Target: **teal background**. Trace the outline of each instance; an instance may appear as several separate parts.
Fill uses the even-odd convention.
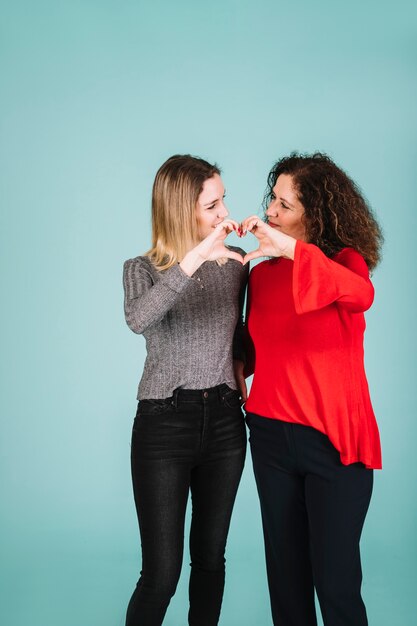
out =
[[[416,437],[415,351],[416,111],[417,24],[414,1],[319,0],[286,2],[265,0],[162,1],[1,1],[0,45],[1,117],[1,340],[0,547],[1,581],[0,622],[6,626],[123,626],[126,606],[139,571],[139,541],[130,483],[129,448],[136,389],[144,358],[144,341],[127,330],[122,314],[121,262],[146,250],[150,239],[150,190],[157,167],[172,153],[190,152],[221,164],[231,216],[240,219],[259,210],[271,162],[292,150],[325,150],[358,181],[378,215],[386,235],[383,264],[373,274],[378,296],[367,318],[366,359],[369,381],[383,441],[384,471],[376,473],[374,494],[363,537],[364,594],[372,626],[410,626],[415,623],[416,553],[415,441]],[[271,626],[258,505],[249,457],[229,533],[227,582],[221,623],[225,626]],[[182,578],[166,619],[166,626],[185,624],[188,562],[186,553]],[[244,243],[248,250],[256,244],[248,238]]]

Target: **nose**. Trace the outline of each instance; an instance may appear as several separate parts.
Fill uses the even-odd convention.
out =
[[[222,202],[219,204],[218,211],[218,217],[223,219],[227,217],[229,214],[228,210],[224,202]]]
[[[273,201],[271,201],[267,208],[266,213],[267,216],[274,217],[278,216],[278,208],[275,202]]]

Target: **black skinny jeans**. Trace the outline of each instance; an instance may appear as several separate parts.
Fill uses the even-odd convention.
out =
[[[190,605],[188,618],[190,626],[214,626],[218,624],[223,594],[225,574],[225,548],[233,506],[244,464],[246,448],[246,433],[238,393],[224,384],[205,390],[176,390],[172,398],[140,401],[133,428],[131,455],[133,485],[142,545],[142,572],[127,609],[126,626],[158,626],[162,623],[170,600],[175,592],[182,565],[185,515],[189,491],[192,499],[192,515],[190,535],[191,570],[189,586]]]
[[[250,430],[250,439],[253,465],[261,506],[265,545],[267,570],[273,621],[276,626],[317,626],[314,595],[316,589],[325,626],[364,626],[368,624],[365,607],[361,595],[362,576],[359,543],[372,492],[373,472],[359,463],[346,466],[341,463],[339,453],[324,434],[310,427],[266,418],[248,412],[247,420]]]

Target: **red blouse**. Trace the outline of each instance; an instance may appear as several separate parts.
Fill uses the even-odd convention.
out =
[[[330,260],[314,245],[297,241],[294,261],[281,258],[265,261],[257,265],[250,274],[249,285],[247,326],[253,349],[246,370],[246,375],[255,372],[252,386],[245,410],[266,417],[310,426],[326,434],[339,452],[343,465],[361,461],[367,468],[381,469],[381,454],[379,432],[370,399],[364,366],[363,337],[365,329],[364,312],[372,305],[374,292],[366,263],[361,255],[353,249],[345,248]]]

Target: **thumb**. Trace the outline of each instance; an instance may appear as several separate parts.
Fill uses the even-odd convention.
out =
[[[233,259],[243,264],[244,259],[243,258],[240,254],[227,248],[225,248],[225,252],[223,256],[228,258]]]
[[[243,259],[243,263],[244,265],[250,261],[254,259],[259,258],[265,256],[263,252],[258,248],[257,250],[247,253]]]

